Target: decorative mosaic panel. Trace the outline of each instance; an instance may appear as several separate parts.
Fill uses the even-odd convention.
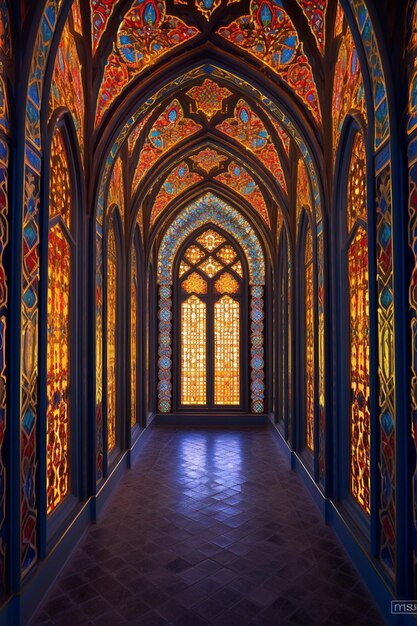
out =
[[[71,284],[71,250],[70,237],[72,204],[70,175],[67,153],[61,132],[58,127],[54,133],[51,146],[50,165],[49,210],[50,220],[59,215],[67,230],[59,223],[50,228],[48,238],[47,346],[47,470],[47,514],[51,514],[70,492],[70,435],[71,421],[70,392],[71,388],[70,371],[70,350],[71,336],[70,332]]]
[[[376,38],[370,17],[366,6],[364,0],[349,0],[352,9],[358,25],[367,59],[369,71],[371,76],[374,102],[375,136],[375,148],[378,148],[389,136],[389,121],[386,85]]]
[[[205,116],[206,120],[210,122],[215,115],[220,112],[225,112],[225,107],[223,103],[226,99],[232,95],[231,91],[225,87],[222,87],[217,83],[208,78],[203,81],[201,85],[196,85],[186,92],[186,95],[190,97],[193,101],[191,108],[192,111],[196,113],[201,113]]]
[[[47,513],[52,514],[70,491],[70,393],[71,384],[70,373],[70,298],[71,276],[71,250],[69,242],[61,225],[58,224],[49,230],[48,245],[48,276],[47,321],[48,336],[47,347],[47,468]]]
[[[408,90],[407,113],[406,111],[407,121],[407,133],[410,134],[417,126],[417,5],[412,0],[409,4],[407,15],[407,58]]]
[[[207,294],[208,288],[207,282],[205,281],[199,273],[193,272],[181,283],[181,287],[186,293],[199,295],[203,294]]]
[[[250,15],[246,15],[234,21],[228,27],[222,27],[217,31],[220,35],[238,47],[245,50],[265,64],[280,76],[303,102],[311,113],[317,123],[321,125],[321,117],[319,100],[311,66],[300,42],[296,29],[285,11],[281,0],[272,0],[268,1],[250,0]]]
[[[0,50],[6,57],[11,55],[11,43],[10,24],[9,13],[8,9],[7,0],[1,0],[0,9]]]
[[[182,20],[166,13],[165,1],[160,0],[135,0],[125,15],[119,27],[117,35],[117,41],[107,60],[98,97],[96,116],[96,124],[100,123],[105,112],[131,81],[145,70],[150,67],[164,54],[196,36],[199,32],[195,27],[186,25]]]
[[[69,109],[72,115],[78,138],[81,155],[84,151],[84,111],[85,111],[83,82],[82,73],[82,65],[78,54],[74,36],[72,32],[69,19],[67,20],[63,30],[55,60],[50,93],[48,118],[50,120],[54,112],[61,106]]]
[[[215,179],[235,191],[248,200],[250,204],[260,215],[265,223],[270,227],[270,222],[268,212],[263,195],[258,185],[246,169],[234,161],[229,164],[227,172],[216,175]]]
[[[95,353],[96,365],[96,481],[103,479],[103,345],[102,341],[103,333],[103,236],[101,224],[97,221],[96,224],[96,271],[95,284],[96,330],[96,336],[95,340],[96,346]]]
[[[125,213],[124,182],[123,177],[123,163],[120,155],[115,161],[110,180],[108,193],[107,206],[108,210],[115,206],[119,207],[123,227],[124,229]]]
[[[158,317],[159,325],[158,348],[158,410],[162,413],[169,413],[172,408],[172,341],[171,337],[172,325],[172,305],[171,286],[165,285],[159,286],[159,296]]]
[[[315,38],[320,51],[323,55],[324,51],[325,41],[325,21],[328,2],[325,0],[297,0],[298,4],[301,6],[309,22],[310,28]]]
[[[287,193],[287,187],[280,160],[271,138],[262,121],[244,100],[239,100],[234,110],[234,116],[226,119],[216,126],[217,129],[232,138],[241,143],[255,154],[274,177],[284,192]]]
[[[137,328],[138,321],[137,316],[138,311],[137,306],[138,291],[137,286],[137,260],[135,247],[133,244],[132,253],[132,257],[131,261],[132,265],[131,286],[131,353],[130,357],[131,379],[131,428],[135,427],[137,420],[137,395],[138,391],[137,386],[137,337],[138,333]]]
[[[109,229],[107,241],[107,332],[106,336],[107,354],[107,440],[108,453],[115,449],[116,443],[117,405],[117,305],[118,281],[117,254],[114,226],[114,220],[112,219],[109,225]]]
[[[91,0],[90,5],[92,28],[92,38],[93,54],[95,54],[108,22],[119,0]]]
[[[226,405],[231,406],[240,404],[240,303],[226,295],[214,303],[214,405]],[[220,278],[215,284],[219,285]]]
[[[152,226],[153,225],[158,216],[164,211],[169,203],[190,187],[203,180],[202,176],[194,172],[191,172],[187,163],[183,162],[174,168],[169,174],[162,185],[154,201],[150,221]]]
[[[298,159],[297,174],[296,204],[296,217],[297,229],[298,227],[300,218],[303,208],[311,211],[312,205],[312,200],[308,175],[306,167],[302,158]]]
[[[314,353],[315,335],[314,310],[314,277],[313,254],[313,245],[311,227],[309,227],[306,233],[305,248],[305,273],[304,286],[305,328],[305,374],[306,378],[305,397],[306,427],[306,447],[312,452],[314,452],[315,412],[315,383],[314,379],[315,373],[315,357]]]
[[[356,49],[351,32],[348,27],[346,34],[341,41],[335,69],[335,73],[332,104],[333,136],[333,155],[335,160],[342,128],[343,124],[348,113],[355,111],[361,114],[363,120],[367,120],[365,96],[362,74]]]
[[[201,130],[202,126],[189,118],[185,117],[183,109],[179,101],[175,99],[166,107],[157,119],[150,130],[141,149],[133,180],[133,193],[135,192],[145,175],[161,156],[180,142],[186,139]]]
[[[212,252],[226,240],[218,232],[212,229],[208,229],[201,234],[196,240],[200,245],[204,247],[206,251]]]
[[[158,282],[162,284],[171,284],[172,278],[171,266],[179,248],[192,231],[206,223],[215,223],[240,242],[248,260],[250,281],[254,284],[265,284],[265,264],[262,249],[255,233],[242,215],[211,193],[209,193],[189,205],[174,221],[167,231],[161,243],[158,256]]]
[[[220,167],[224,161],[226,161],[228,157],[219,153],[215,150],[211,148],[206,148],[201,150],[196,154],[190,156],[189,158],[193,163],[194,167],[196,167],[202,170],[207,174]]]
[[[206,380],[207,376],[206,369],[206,326],[207,322],[206,317],[206,303],[201,301],[197,296],[193,295],[181,304],[181,405],[206,405],[207,400],[206,391]]]
[[[390,574],[394,576],[396,561],[395,509],[396,495],[395,461],[396,457],[395,446],[395,378],[393,272],[391,198],[391,166],[389,160],[381,170],[377,169],[376,186],[376,205],[377,221],[376,225],[377,241],[377,280],[378,302],[379,378],[380,383],[379,402],[381,437],[380,453],[381,489],[379,518],[381,531],[380,546],[381,560]]]
[[[7,313],[8,303],[8,288],[4,262],[5,251],[9,241],[8,218],[8,172],[9,154],[8,147],[4,140],[0,138],[0,598],[4,595],[6,588],[6,546],[7,540],[5,523],[6,515],[6,472],[5,461],[3,457],[3,449],[7,424],[7,412],[6,383],[7,379],[6,346]]]
[[[251,290],[250,315],[250,353],[251,375],[250,393],[251,399],[251,408],[253,413],[262,413],[264,410],[265,392],[264,371],[265,366],[264,343],[264,289],[262,285],[252,285]]]
[[[344,20],[344,12],[343,8],[340,3],[340,1],[338,1],[337,5],[337,9],[334,27],[334,36],[335,38],[342,34],[343,30]]]

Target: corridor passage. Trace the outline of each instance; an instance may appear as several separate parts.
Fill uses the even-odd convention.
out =
[[[125,474],[97,524],[90,527],[31,624],[85,625],[117,625],[131,624],[155,626],[165,624],[197,626],[204,624],[235,626],[258,624],[264,626],[362,624],[377,626],[383,622],[330,528],[326,527],[298,476],[290,470],[270,428],[224,430],[154,427],[134,467]]]

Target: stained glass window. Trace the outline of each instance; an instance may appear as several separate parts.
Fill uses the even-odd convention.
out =
[[[240,325],[240,304],[228,296],[224,296],[214,304],[214,356],[215,362],[214,367],[215,397],[214,401],[216,405],[240,405],[240,339],[239,335]],[[217,284],[223,290],[226,285],[224,280],[220,284],[220,278]]]
[[[162,213],[169,203],[190,187],[203,179],[201,175],[195,172],[190,171],[188,164],[183,162],[179,165],[178,165],[168,174],[160,188],[153,204],[150,222],[153,224],[158,216]]]
[[[206,304],[197,297],[193,295],[181,304],[181,401],[183,405],[205,405],[207,400],[206,393]]]
[[[61,131],[56,129],[52,138],[49,198],[51,224],[48,239],[47,345],[47,513],[51,514],[70,492],[70,470],[69,466],[70,452],[71,385],[70,348],[71,271],[71,211],[72,205],[70,175],[66,149]]]
[[[236,191],[242,196],[247,199],[251,206],[260,214],[267,225],[270,226],[269,216],[264,197],[258,185],[248,171],[236,162],[232,161],[228,166],[228,170],[215,176],[215,179],[222,183],[227,187]]]
[[[132,256],[131,297],[131,425],[132,429],[136,425],[137,419],[137,336],[137,300],[138,296],[137,273],[137,259],[135,245],[133,245]]]
[[[305,395],[306,427],[306,446],[312,453],[314,450],[314,418],[315,414],[314,405],[315,388],[314,379],[315,368],[314,347],[315,336],[314,319],[314,274],[313,257],[312,236],[311,227],[309,226],[306,233],[305,250],[305,283],[304,287],[305,293],[305,364],[306,386]]]
[[[214,229],[210,228],[195,238],[195,242],[186,249],[185,256],[192,250],[198,251],[198,266],[192,271],[187,271],[185,280],[181,281],[181,368],[181,404],[186,405],[198,404],[206,406],[222,405],[227,406],[240,405],[240,299],[240,277],[232,274],[225,268],[239,256],[233,245]],[[214,355],[207,351],[206,344],[214,346]],[[214,373],[209,381],[209,372]],[[184,262],[181,258],[180,265]]]
[[[370,416],[369,409],[370,391],[369,368],[369,297],[368,254],[367,231],[363,224],[366,224],[366,165],[365,148],[361,133],[357,133],[354,139],[349,169],[347,196],[347,225],[348,237],[360,223],[348,249],[349,312],[350,326],[350,364],[349,368],[350,398],[350,487],[353,498],[366,513],[370,514]]]
[[[196,85],[186,92],[186,95],[193,99],[193,103],[192,110],[195,112],[201,112],[209,122],[218,112],[222,112],[224,109],[223,101],[233,94],[229,89],[219,86],[216,82],[206,78],[201,85]]]
[[[114,217],[112,216],[109,225],[107,241],[107,425],[108,451],[110,452],[116,447],[117,382],[117,271],[117,252],[115,230]]]

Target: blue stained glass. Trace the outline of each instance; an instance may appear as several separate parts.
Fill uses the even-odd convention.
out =
[[[50,6],[46,8],[45,13],[46,16],[52,26],[55,26],[56,14],[55,7],[54,5],[50,5]]]
[[[260,17],[263,28],[265,28],[269,27],[272,21],[272,15],[271,11],[266,3],[264,3],[261,8],[260,15]]]
[[[235,166],[233,172],[236,177],[239,177],[241,169],[237,166]]]
[[[181,178],[183,178],[185,174],[185,168],[184,166],[180,166],[179,170],[178,171],[178,176]]]
[[[204,7],[207,9],[211,9],[213,4],[213,0],[204,0]]]
[[[26,290],[24,294],[23,299],[28,308],[31,309],[34,305],[36,302],[36,295],[32,287],[30,287],[30,288]]]
[[[156,15],[155,9],[152,3],[148,3],[145,8],[144,11],[144,22],[150,26],[154,26],[156,21],[157,16]]]
[[[26,433],[29,435],[33,427],[35,419],[33,412],[29,409],[28,409],[23,416],[22,425]]]
[[[246,124],[248,123],[250,118],[248,110],[245,108],[243,106],[239,114],[239,117],[244,124]]]
[[[25,240],[28,245],[29,248],[32,248],[35,243],[36,243],[37,239],[37,232],[32,223],[31,221],[25,228],[24,231],[24,236]]]
[[[391,238],[391,230],[388,224],[384,224],[384,225],[379,234],[379,239],[381,246],[385,249]]]
[[[46,19],[44,19],[43,18],[41,27],[42,33],[42,37],[44,41],[44,42],[48,42],[52,37],[52,31]]]
[[[171,123],[174,123],[176,121],[178,114],[178,113],[175,107],[174,107],[169,110],[167,115],[168,119]]]
[[[168,182],[167,181],[164,185],[164,186],[166,193],[170,194],[174,193],[174,189],[172,183]]]
[[[289,63],[293,57],[295,53],[296,38],[295,34],[291,36],[287,37],[284,42],[284,45],[288,47],[282,52],[281,57],[281,62],[284,64]]]
[[[386,286],[381,295],[381,302],[382,306],[386,309],[388,309],[392,302],[392,294],[389,288],[387,287]]]
[[[394,426],[392,417],[388,411],[385,411],[382,416],[381,419],[381,424],[382,426],[384,431],[388,437],[391,435]]]

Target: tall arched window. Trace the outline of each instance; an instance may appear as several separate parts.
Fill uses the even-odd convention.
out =
[[[130,315],[131,323],[131,334],[130,338],[131,344],[130,365],[131,369],[131,417],[130,421],[132,429],[138,421],[138,404],[137,400],[138,388],[138,365],[137,358],[138,352],[137,348],[138,344],[138,276],[137,259],[136,242],[134,237],[132,248],[131,269],[131,311]]]
[[[72,400],[72,362],[71,319],[74,314],[72,292],[73,259],[75,243],[73,217],[73,199],[71,189],[71,178],[66,144],[61,130],[58,126],[54,132],[51,145],[50,166],[48,254],[47,325],[47,513],[51,514],[71,491],[70,471],[70,455]]]
[[[210,227],[188,240],[180,253],[175,269],[177,276],[176,284],[178,337],[179,371],[179,407],[239,407],[243,405],[243,394],[242,387],[246,374],[242,359],[243,351],[242,341],[243,281],[246,272],[243,257],[236,243],[224,234]]]
[[[278,422],[282,423],[285,431],[285,437],[288,438],[289,400],[290,369],[290,352],[291,348],[289,298],[290,294],[289,287],[289,273],[288,250],[287,238],[285,226],[282,226],[279,242],[278,271],[278,299],[277,350],[277,400],[276,404],[277,418]]]
[[[120,272],[118,255],[117,236],[117,212],[115,208],[111,213],[108,221],[107,238],[107,305],[106,309],[107,313],[107,340],[106,344],[107,360],[107,446],[109,454],[116,448],[118,436],[117,429],[118,394],[117,395],[118,383],[118,373],[117,369],[118,361],[118,326],[119,322],[118,315],[118,287],[120,284]]]
[[[304,245],[304,340],[305,388],[304,392],[305,426],[305,445],[308,450],[314,453],[315,423],[315,324],[314,311],[315,307],[314,286],[313,240],[311,226],[307,218]]]
[[[349,354],[348,376],[349,380],[349,429],[350,443],[349,447],[350,483],[350,492],[353,498],[366,514],[370,514],[370,419],[369,406],[370,392],[369,369],[369,293],[367,219],[366,184],[366,163],[365,148],[362,136],[358,131],[353,140],[348,174],[345,223],[344,222],[345,242],[345,252],[348,288]]]

